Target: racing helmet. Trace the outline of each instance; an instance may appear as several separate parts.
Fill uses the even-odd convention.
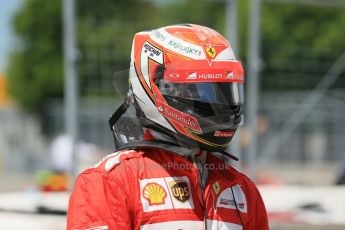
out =
[[[242,120],[244,71],[240,62],[236,60],[232,49],[228,41],[216,31],[208,27],[192,24],[168,26],[135,34],[132,46],[129,79],[130,85],[129,90],[133,98],[131,103],[135,106],[136,114],[141,126],[158,131],[174,138],[179,145],[188,146],[194,146],[204,150],[213,151],[222,151],[227,148],[235,132]]]

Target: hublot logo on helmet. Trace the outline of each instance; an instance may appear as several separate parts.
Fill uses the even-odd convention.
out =
[[[215,74],[212,73],[208,74],[199,74],[198,77],[200,79],[219,79],[223,78],[223,74]]]

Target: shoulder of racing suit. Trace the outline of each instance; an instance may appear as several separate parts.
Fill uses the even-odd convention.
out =
[[[131,159],[141,157],[144,153],[145,152],[129,149],[123,149],[125,150],[120,150],[113,153],[109,154],[106,156],[98,163],[93,167],[89,169],[89,170],[102,172],[107,173],[111,172],[114,168],[122,162],[127,161]]]
[[[113,171],[114,168],[122,162],[125,162],[131,159],[141,157],[145,153],[152,152],[152,150],[158,150],[175,154],[181,156],[187,156],[190,154],[189,149],[179,146],[172,145],[168,143],[156,141],[140,141],[142,142],[132,143],[124,146],[117,151],[113,153],[107,155],[99,162],[94,166],[84,171],[83,174],[91,172],[109,173]]]

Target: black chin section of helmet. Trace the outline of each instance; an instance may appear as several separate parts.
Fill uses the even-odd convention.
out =
[[[128,96],[109,119],[109,123],[113,136],[115,144],[115,150],[128,149],[143,147],[158,147],[163,144],[167,150],[173,151],[176,147],[183,147],[176,152],[178,155],[188,155],[183,149],[200,148],[198,149],[214,152],[219,152],[233,160],[238,161],[238,158],[224,151],[226,147],[210,147],[209,145],[205,145],[195,140],[188,137],[171,131],[147,119],[141,111],[135,100],[132,96]],[[143,127],[157,131],[167,135],[174,139],[175,143],[166,143],[158,141],[153,142],[151,141],[144,141],[144,131]],[[211,139],[214,133],[205,133],[198,137],[209,139]],[[228,137],[223,139],[219,144],[223,145],[229,143],[232,137]]]
[[[189,145],[196,146],[204,150],[213,151],[224,151],[228,146],[238,127],[242,121],[242,105],[234,105],[215,103],[210,103],[178,97],[164,95],[164,97],[168,104],[170,106],[184,113],[194,117],[197,119],[202,132],[198,132],[187,128],[188,131],[193,138],[179,134],[174,138],[181,139]]]
[[[194,116],[197,118],[205,118],[205,120],[209,119],[214,121],[215,123],[219,123],[230,124],[236,127],[241,123],[242,119],[242,111],[243,105],[234,105],[215,103],[208,103],[200,101],[171,96],[164,96],[165,99],[170,106],[189,115]]]
[[[225,150],[228,146],[232,139],[232,138],[236,131],[236,129],[226,129],[228,130],[224,130],[199,134],[197,133],[193,133],[194,139],[191,138],[180,134],[181,135],[176,135],[176,139],[181,141],[179,142],[184,143],[188,146],[192,146],[202,149],[200,150],[204,150],[212,152],[221,152]],[[217,136],[216,132],[225,133],[226,133],[226,136],[222,136],[222,137]]]

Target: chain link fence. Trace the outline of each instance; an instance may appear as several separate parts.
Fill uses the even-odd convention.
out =
[[[345,74],[343,70],[336,81],[330,88],[319,92],[324,94],[321,100],[316,104],[292,133],[286,141],[280,145],[278,151],[269,153],[265,152],[265,147],[272,142],[293,112],[300,109],[299,105],[310,93],[337,59],[345,51],[340,48],[345,47],[343,44],[327,47],[319,51],[306,41],[299,43],[274,43],[265,33],[271,28],[262,28],[263,34],[261,42],[262,46],[261,97],[259,101],[258,134],[258,168],[284,164],[306,165],[341,164],[345,147],[345,126],[344,122],[345,86]],[[109,130],[107,120],[120,102],[113,86],[113,74],[118,71],[129,67],[131,41],[135,32],[160,26],[159,22],[141,20],[142,24],[136,24],[136,28],[127,28],[125,18],[113,16],[119,9],[110,9],[103,11],[101,7],[96,4],[93,9],[78,10],[77,20],[80,35],[89,37],[79,43],[80,57],[78,64],[81,96],[82,95],[79,113],[79,136],[82,140],[93,143],[111,150],[113,146],[111,134]],[[314,9],[323,12],[329,12],[340,7],[335,5],[326,6],[299,4],[304,1],[289,4],[270,1],[262,2],[263,13],[281,7],[306,9],[306,13]],[[59,129],[63,121],[62,104],[58,106],[53,105],[48,110],[48,115],[56,125],[57,129],[52,129],[52,133]],[[139,5],[130,5],[127,9],[136,9],[144,5],[149,10],[163,10],[150,1],[141,1]],[[245,163],[247,142],[245,135],[241,135],[241,153]],[[307,16],[295,18],[291,26],[295,27],[309,20]],[[128,40],[125,46],[119,46],[124,40]],[[298,36],[298,29],[295,33],[289,36]],[[295,30],[290,28],[291,34]],[[219,0],[216,4],[222,4]]]

